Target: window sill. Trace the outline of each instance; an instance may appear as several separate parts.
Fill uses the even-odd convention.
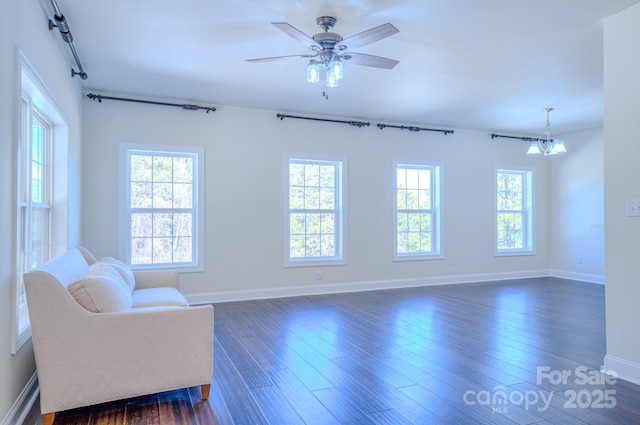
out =
[[[326,259],[328,260],[320,259],[316,260],[304,259],[305,260],[285,261],[284,268],[311,267],[332,266],[341,265],[346,265],[347,263],[345,259]]]
[[[200,265],[194,265],[182,266],[175,264],[173,265],[170,264],[166,265],[152,266],[148,265],[129,265],[132,271],[161,271],[176,270],[181,273],[193,273],[204,272],[204,266]]]
[[[17,334],[13,343],[11,354],[15,355],[26,342],[30,340],[32,333],[30,325],[28,320],[26,325],[22,326],[18,334]]]
[[[395,255],[393,259],[394,263],[395,262],[420,261],[443,260],[444,256],[441,254],[430,254],[432,255],[417,254],[413,255],[409,254],[410,255]]]
[[[496,257],[500,257],[519,256],[532,256],[536,255],[535,251],[531,250],[515,250],[513,251],[503,251],[494,253],[495,258]]]

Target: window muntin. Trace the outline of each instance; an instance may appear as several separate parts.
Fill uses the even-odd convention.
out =
[[[344,160],[320,159],[305,157],[289,157],[287,163],[286,187],[287,187],[286,205],[287,211],[286,266],[296,266],[316,264],[344,264],[343,227],[343,172]]]
[[[204,150],[196,148],[136,147],[124,145],[126,166],[125,189],[125,222],[126,234],[125,259],[134,268],[150,268],[177,267],[187,271],[202,270],[202,234],[203,229],[201,208],[202,202],[201,167],[200,163]]]
[[[394,260],[411,260],[437,258],[441,258],[440,231],[440,179],[441,165],[432,163],[396,162],[394,166],[395,175],[394,224],[395,231],[394,250]]]
[[[498,169],[496,173],[496,254],[526,254],[533,253],[532,218],[532,178],[533,172],[529,170],[520,170]]]

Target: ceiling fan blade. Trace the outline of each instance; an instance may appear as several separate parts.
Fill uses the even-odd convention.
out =
[[[336,47],[343,46],[350,49],[362,47],[390,36],[399,32],[399,30],[390,23],[387,23],[370,29],[346,38],[336,45]]]
[[[285,33],[308,46],[314,46],[322,50],[322,46],[318,43],[315,40],[296,28],[285,22],[272,22],[272,24]]]
[[[287,59],[302,58],[311,58],[316,56],[318,55],[306,54],[299,54],[297,55],[291,55],[272,57],[271,57],[248,59],[245,61],[252,62],[261,62],[274,61]]]
[[[345,53],[340,57],[348,63],[364,66],[388,69],[392,69],[399,61],[383,57],[359,53],[355,53],[349,52],[350,53]]]

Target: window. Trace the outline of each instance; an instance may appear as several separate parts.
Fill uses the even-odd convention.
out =
[[[287,221],[285,225],[286,233],[286,266],[345,264],[343,233],[345,213],[343,203],[344,172],[345,160],[321,159],[306,157],[287,157],[286,196]]]
[[[442,258],[440,230],[440,197],[441,165],[433,163],[405,162],[396,162],[394,166],[395,170],[395,189],[394,212],[395,239],[394,244],[394,261]]]
[[[121,223],[125,230],[124,244],[121,248],[128,263],[133,268],[179,268],[183,271],[202,271],[203,243],[203,218],[202,207],[204,203],[202,178],[203,170],[201,163],[205,151],[201,148],[130,145],[124,143],[121,147],[121,153],[124,157],[124,198],[125,211]]]
[[[24,158],[22,178],[23,178],[20,208],[22,217],[20,231],[27,270],[35,269],[50,259],[51,239],[49,229],[50,225],[51,175],[51,126],[38,112],[33,106],[26,102],[24,104],[25,122],[29,128],[25,129],[24,145],[22,151]]]
[[[21,141],[19,145],[19,173],[18,192],[19,196],[18,205],[18,277],[19,283],[17,288],[18,320],[18,335],[23,334],[28,331],[29,323],[27,302],[22,279],[23,274],[40,266],[50,259],[51,247],[50,219],[51,211],[51,126],[38,111],[28,98],[23,98],[21,112]]]
[[[15,249],[16,254],[12,340],[12,354],[16,352],[31,336],[27,302],[23,279],[23,275],[47,262],[52,256],[57,255],[66,250],[68,237],[67,209],[68,201],[68,127],[52,95],[23,55],[17,52],[21,90],[17,105],[18,125],[16,135],[16,203],[15,226],[16,230]]]
[[[533,171],[525,170],[497,169],[496,176],[496,255],[533,254],[532,210],[533,206],[532,197],[532,189]]]

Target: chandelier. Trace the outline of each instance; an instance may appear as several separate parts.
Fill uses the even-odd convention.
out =
[[[547,116],[546,121],[546,125],[544,129],[544,136],[541,138],[529,140],[533,140],[530,144],[527,154],[535,154],[554,155],[567,152],[566,148],[563,141],[555,138],[554,137],[551,132],[551,126],[549,116],[550,112],[555,108],[545,108]]]

